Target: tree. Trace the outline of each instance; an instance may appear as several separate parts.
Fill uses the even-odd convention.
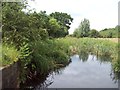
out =
[[[3,24],[2,30],[3,34],[2,35],[3,41],[12,42],[18,44],[19,44],[24,41],[22,40],[25,39],[23,35],[25,31],[26,32],[28,29],[27,30],[28,24],[28,22],[26,16],[24,12],[22,12],[22,9],[26,8],[25,7],[25,5],[23,3],[19,2],[13,2],[11,3],[7,2],[3,2],[2,5],[2,26]]]
[[[109,32],[108,36],[106,37],[108,38],[112,38],[112,32]]]
[[[49,17],[46,13],[45,11],[42,11],[38,13],[34,11],[33,13],[32,11],[32,13],[28,11],[29,12],[25,12],[22,10],[26,7],[25,6],[23,3],[17,2],[10,3],[6,2],[5,2],[3,3],[2,4],[2,19],[3,17],[2,21],[3,27],[2,26],[3,35],[2,33],[3,42],[11,43],[11,42],[16,44],[17,48],[19,46],[21,46],[22,42],[29,42],[37,40],[37,41],[44,38],[44,40],[47,36],[48,38],[48,34],[47,30],[49,22],[47,21],[49,21]]]
[[[49,27],[48,25],[49,29],[48,30],[49,36],[54,37],[58,37],[56,33],[60,33],[57,31],[60,29],[60,25],[58,23],[56,19],[52,18],[50,18],[49,23]]]
[[[51,13],[50,16],[56,19],[60,26],[60,30],[58,31],[62,34],[60,35],[63,36],[63,37],[67,35],[68,35],[68,31],[70,28],[71,22],[72,24],[73,18],[71,16],[66,13],[61,13],[63,12],[59,13],[61,12],[54,12],[56,13]],[[62,32],[61,33],[61,31],[62,31]]]
[[[74,36],[76,33],[77,36],[82,37],[88,37],[89,35],[90,27],[90,23],[88,19],[84,19],[83,22],[82,20],[78,28],[74,31]]]
[[[89,31],[89,37],[94,37],[95,38],[99,37],[99,32],[97,30],[93,29]]]
[[[77,27],[73,33],[73,36],[79,38],[80,36],[80,31]]]
[[[81,22],[81,23],[79,27],[81,32],[81,36],[86,37],[88,36],[88,32],[90,31],[90,24],[89,20],[85,19]]]

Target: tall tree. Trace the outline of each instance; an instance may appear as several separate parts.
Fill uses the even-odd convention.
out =
[[[81,36],[86,37],[87,37],[90,30],[90,23],[88,19],[84,19],[81,23],[79,27],[79,29],[81,32]]]
[[[78,33],[77,36],[82,37],[88,37],[89,35],[90,27],[90,23],[88,19],[84,19],[83,22],[82,20],[79,26],[74,32],[75,33],[73,34]]]
[[[2,5],[2,25],[3,25],[2,29],[3,35],[2,33],[3,40],[5,40],[9,42],[13,42],[20,43],[24,41],[21,41],[25,38],[22,36],[24,30],[24,33],[27,29],[26,28],[28,24],[27,21],[28,23],[26,16],[24,12],[22,12],[22,9],[26,8],[25,7],[24,3],[18,2],[10,2],[12,3],[8,2],[3,2]]]
[[[57,20],[57,21],[60,25],[60,30],[58,30],[63,32],[61,32],[62,36],[64,36],[68,35],[68,31],[70,28],[71,22],[72,24],[73,18],[71,16],[66,13],[61,13],[63,12],[59,13],[61,12],[54,12],[56,13],[52,13],[49,15]]]

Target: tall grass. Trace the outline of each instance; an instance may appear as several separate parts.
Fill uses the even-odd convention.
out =
[[[95,54],[107,56],[108,54],[109,56],[116,55],[118,52],[117,53],[118,49],[118,44],[110,41],[108,40],[104,41],[106,40],[101,40],[89,38],[78,38],[80,39],[75,38],[71,38],[69,37],[68,39],[68,37],[64,39],[63,38],[59,40],[62,42],[62,43],[66,45],[67,42],[67,48],[68,46],[71,47],[69,46],[76,47],[78,49],[79,47],[79,51],[83,51],[95,53]]]
[[[119,52],[114,55],[117,57],[114,58],[113,63],[113,67],[115,71],[115,72],[119,72],[120,74],[120,55],[119,57],[120,53],[120,43],[118,43],[118,48],[117,52]]]
[[[18,61],[20,57],[20,52],[14,47],[16,46],[5,44],[5,43],[1,45],[3,45],[2,48],[2,59],[0,59],[0,61],[2,64],[2,66],[7,66],[5,65],[13,64],[13,63]]]
[[[118,47],[118,43],[113,42],[109,40],[102,40],[94,38],[79,38],[65,37],[67,38],[62,38],[58,40],[61,42],[62,42],[62,44],[66,45],[67,43],[67,48],[69,48],[68,52],[69,50],[71,54],[74,54],[73,50],[74,51],[76,51],[76,53],[82,53],[86,52],[95,54],[95,55],[103,57],[107,57],[112,58],[109,60],[111,60],[113,67],[116,72],[120,72],[120,61],[118,57],[118,49],[119,51]]]
[[[62,65],[63,66],[69,62],[68,57],[69,59],[67,52],[67,47],[63,47],[66,46],[60,42],[59,42],[56,40],[47,40],[45,41],[38,41],[32,42],[31,41],[30,46],[32,52],[31,56],[32,54],[31,64],[28,66],[33,66],[31,67],[33,71],[34,70],[42,74],[46,73],[47,72],[52,69],[59,67],[59,65]]]

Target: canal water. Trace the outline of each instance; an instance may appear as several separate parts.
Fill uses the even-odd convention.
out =
[[[65,67],[61,68],[56,71],[54,71],[47,76],[46,76],[44,81],[40,82],[39,84],[34,87],[35,89],[43,87],[41,88],[118,88],[118,83],[117,79],[115,79],[113,71],[112,73],[112,68],[110,60],[106,60],[110,58],[98,58],[97,56],[89,54],[87,57],[86,57],[79,55],[75,55],[71,57],[71,63]]]

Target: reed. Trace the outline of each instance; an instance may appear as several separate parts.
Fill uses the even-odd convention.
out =
[[[95,54],[95,55],[103,57],[107,57],[112,58],[109,60],[111,60],[113,67],[116,72],[120,72],[120,61],[118,57],[118,50],[119,50],[120,50],[120,44],[112,41],[112,40],[103,39],[91,38],[80,38],[66,37],[67,38],[63,38],[59,39],[59,42],[62,42],[62,45],[63,43],[65,48],[65,44],[68,49],[70,55],[78,53],[78,54],[82,52],[91,53]],[[118,48],[118,44],[119,45],[119,49]]]

